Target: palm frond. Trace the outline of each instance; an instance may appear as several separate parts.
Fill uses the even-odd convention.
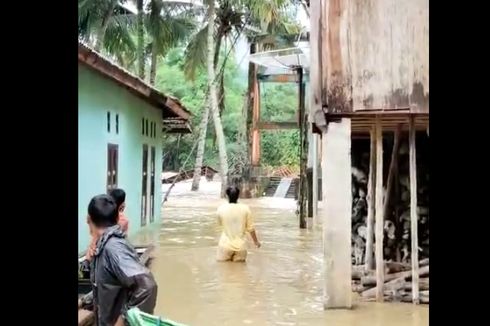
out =
[[[198,68],[205,66],[206,62],[207,54],[207,39],[206,35],[207,33],[208,25],[206,24],[205,26],[192,36],[186,48],[184,55],[184,72],[187,79],[191,80],[195,80],[195,73]]]

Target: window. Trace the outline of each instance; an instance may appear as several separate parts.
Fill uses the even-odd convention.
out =
[[[155,196],[155,165],[156,151],[154,146],[151,147],[150,168],[150,206],[150,223],[154,222],[155,214],[154,200]]]
[[[116,114],[115,121],[116,127],[115,125],[116,133],[117,135],[119,132],[119,116],[120,115]]]
[[[148,182],[148,145],[144,144],[143,146],[142,157],[142,184],[141,207],[141,226],[145,226],[147,221],[147,216],[148,198],[147,194],[148,194],[147,190]]]
[[[146,119],[146,130],[145,133],[147,137],[148,135],[148,131],[149,127],[148,123],[148,119]]]
[[[146,134],[145,133],[145,120],[146,119],[142,118],[142,135]]]
[[[108,144],[108,148],[107,153],[108,153],[107,174],[107,192],[111,191],[113,189],[117,188],[118,176],[118,145],[114,144]]]
[[[110,133],[111,121],[111,115],[109,111],[107,113],[107,132]]]

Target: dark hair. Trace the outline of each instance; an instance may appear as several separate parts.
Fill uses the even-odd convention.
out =
[[[226,189],[226,194],[229,200],[229,203],[237,203],[237,199],[238,201],[240,191],[239,190],[236,186],[231,186]]]
[[[88,214],[93,224],[97,227],[108,227],[117,224],[118,218],[118,213],[117,206],[115,200],[111,196],[103,194],[104,195],[99,195],[92,198],[88,206]]]
[[[119,209],[121,205],[125,202],[126,194],[124,190],[119,188],[115,188],[117,189],[113,189],[110,193],[110,195],[114,200],[117,206],[117,209]]]

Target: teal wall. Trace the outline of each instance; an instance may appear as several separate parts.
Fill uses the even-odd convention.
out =
[[[106,193],[107,167],[107,149],[108,143],[119,144],[118,169],[118,187],[126,190],[126,214],[130,220],[129,225],[130,236],[140,230],[141,222],[140,210],[142,187],[142,157],[143,143],[149,146],[155,146],[156,153],[155,170],[155,197],[154,201],[155,215],[154,223],[160,222],[161,191],[162,137],[161,133],[162,127],[161,111],[151,106],[111,80],[80,64],[78,68],[78,198],[78,249],[80,253],[87,248],[89,241],[89,231],[86,223],[87,207],[90,200],[94,195]],[[143,136],[141,122],[143,117],[157,123],[156,137]],[[107,131],[107,111],[111,111],[111,133]],[[119,114],[119,134],[115,132],[115,114]],[[150,150],[148,161],[150,161]]]

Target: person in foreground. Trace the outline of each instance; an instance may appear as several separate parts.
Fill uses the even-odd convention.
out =
[[[93,258],[91,262],[90,277],[93,289],[93,300],[97,326],[103,326],[124,325],[125,313],[131,308],[137,307],[144,312],[152,314],[156,303],[157,285],[150,271],[140,263],[137,253],[127,241],[124,233],[118,223],[118,215],[117,204],[110,195],[98,195],[91,199],[88,208],[88,218],[91,228],[98,238]]]
[[[118,223],[121,227],[122,231],[127,235],[128,234],[129,222],[127,218],[124,213],[126,206],[125,202],[126,194],[124,190],[119,188],[113,189],[110,193],[110,195],[114,200],[117,206],[118,216]],[[96,245],[98,238],[93,229],[90,225],[91,225],[88,220],[87,222],[89,225],[92,238],[88,249],[86,254],[86,258],[89,262],[91,260],[94,254]]]
[[[224,261],[245,262],[247,255],[247,246],[246,233],[250,233],[256,247],[260,248],[261,245],[257,237],[251,212],[248,206],[237,202],[239,197],[239,189],[235,186],[229,186],[226,191],[229,202],[220,206],[217,211],[218,219],[218,224],[222,227],[222,231],[217,250],[217,261]]]

